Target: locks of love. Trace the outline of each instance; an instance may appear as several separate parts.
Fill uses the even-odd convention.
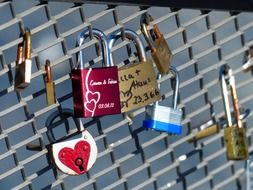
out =
[[[29,29],[25,27],[25,31],[19,35],[23,37],[23,41],[22,42],[18,44],[17,56],[15,74],[15,80],[14,87],[15,91],[19,91],[25,88],[30,84],[31,78],[31,70],[32,66],[31,55],[31,34]]]
[[[71,74],[72,82],[73,95],[74,111],[76,117],[92,117],[96,116],[116,114],[120,113],[120,104],[118,76],[118,71],[117,66],[113,66],[110,60],[110,51],[108,45],[108,41],[106,35],[101,31],[97,29],[91,29],[94,36],[100,43],[102,47],[103,59],[105,67],[91,68],[84,68],[84,59],[82,49],[79,53],[78,60],[78,64],[74,66]],[[90,34],[89,30],[85,30],[79,35],[77,43],[79,47],[83,44],[85,40]]]
[[[146,117],[144,121],[143,122],[143,127],[145,128],[149,128],[158,131],[166,132],[172,134],[178,135],[182,134],[182,128],[181,124],[182,116],[182,110],[178,108],[177,107],[178,100],[179,86],[180,81],[179,74],[175,67],[171,66],[170,65],[169,69],[172,74],[173,74],[176,81],[173,96],[173,107],[168,107],[159,105],[157,101],[155,104],[146,106]],[[160,74],[158,78],[162,77],[161,76]]]
[[[122,113],[145,106],[154,102],[160,99],[160,93],[157,82],[156,77],[155,71],[151,60],[146,58],[146,53],[141,39],[138,34],[131,30],[125,28],[124,35],[128,41],[129,40],[134,43],[138,53],[139,63],[131,63],[119,68],[119,85],[120,91],[121,111]],[[117,40],[122,37],[120,30],[111,34],[109,38],[109,48],[111,49],[116,41]],[[111,56],[111,62],[113,62],[112,55]]]
[[[246,131],[242,124],[240,117],[239,105],[237,95],[235,83],[235,79],[231,68],[227,65],[225,65],[221,67],[220,72],[220,82],[223,100],[224,107],[226,116],[227,126],[224,130],[224,138],[226,146],[227,154],[227,159],[230,160],[246,160],[248,157],[248,147],[247,142]],[[235,125],[233,125],[231,113],[230,115],[230,107],[229,103],[227,86],[229,86],[230,87],[232,102],[235,114]]]
[[[60,113],[58,110],[54,112],[47,118],[46,123],[47,129],[47,133],[46,133],[50,143],[47,147],[52,161],[57,168],[64,173],[68,175],[80,175],[85,173],[92,167],[96,160],[97,156],[97,149],[96,142],[88,131],[84,129],[84,127],[80,119],[75,118],[74,115],[73,110],[65,108],[63,108]],[[69,126],[70,125],[65,123],[68,122],[67,118],[73,118],[75,124],[77,128],[77,132],[70,135],[65,136],[57,140],[56,139],[52,130],[56,127],[65,124],[66,130],[68,132],[70,131]],[[62,117],[60,121],[55,121],[57,117]]]
[[[151,50],[151,55],[158,69],[161,74],[167,74],[169,70],[169,66],[171,63],[172,57],[172,53],[164,37],[159,30],[157,25],[153,25],[153,27],[150,31],[149,33],[148,28],[148,23],[154,20],[152,16],[146,13],[142,15],[141,20],[141,30],[149,47]]]

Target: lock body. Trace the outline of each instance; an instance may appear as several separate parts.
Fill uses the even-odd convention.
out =
[[[49,105],[51,105],[55,103],[55,90],[54,83],[52,82],[47,82],[46,85],[46,89],[47,103]]]
[[[154,69],[151,60],[149,60],[140,63],[132,64],[119,68],[119,84],[120,92],[121,112],[125,112],[145,106],[154,102],[160,99],[160,93],[157,82]]]
[[[230,160],[246,160],[248,157],[248,146],[246,140],[246,133],[245,128],[232,127],[228,127],[224,129],[224,139],[226,144],[227,154],[227,159]]]
[[[171,64],[172,58],[172,53],[163,35],[159,36],[161,37],[155,39],[154,43],[155,51],[151,52],[152,58],[153,58],[155,63],[157,67],[157,68],[161,74],[167,74],[169,70],[169,65]]]
[[[70,175],[80,175],[86,173],[92,166],[95,162],[97,155],[97,148],[96,144],[94,140],[88,131],[84,131],[81,133],[81,137],[70,140],[67,137],[65,140],[51,144],[49,147],[51,158],[56,167],[64,173]]]
[[[116,114],[120,113],[121,108],[120,107],[119,87],[118,80],[118,71],[117,66],[112,66],[110,67],[93,68],[85,69],[76,69],[72,70],[72,86],[73,90],[74,112],[76,117],[91,117],[105,115]]]
[[[32,63],[31,59],[24,59],[26,60],[16,66],[15,73],[15,86],[14,86],[16,91],[19,91],[25,88],[30,84],[31,78],[31,71]]]
[[[181,124],[182,116],[182,110],[180,109],[174,109],[172,108],[159,105],[148,105],[146,108],[146,114],[145,119],[143,122],[143,127],[153,129],[159,131],[167,132],[167,133],[179,135],[182,134],[182,128]]]

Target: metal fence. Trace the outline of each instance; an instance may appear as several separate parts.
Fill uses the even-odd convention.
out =
[[[246,170],[244,161],[227,161],[223,140],[223,130],[218,134],[194,143],[188,143],[188,139],[192,137],[200,125],[211,119],[211,102],[217,120],[224,116],[224,112],[220,88],[218,79],[220,66],[226,63],[233,69],[235,75],[240,105],[244,108],[253,108],[253,80],[251,71],[244,72],[242,67],[249,48],[253,43],[253,14],[245,12],[233,13],[222,11],[205,11],[185,9],[176,9],[153,7],[143,10],[135,6],[130,7],[126,6],[109,7],[105,5],[79,4],[57,2],[41,3],[37,1],[15,1],[0,2],[0,181],[0,190],[17,189],[129,189],[180,189],[196,190],[201,189],[246,189]],[[92,169],[86,174],[74,177],[66,175],[54,170],[47,158],[48,151],[45,147],[40,151],[30,151],[26,149],[26,144],[42,142],[45,146],[49,143],[45,134],[46,130],[45,122],[49,114],[62,108],[72,108],[72,90],[70,76],[71,66],[75,60],[75,53],[81,49],[85,51],[86,67],[95,64],[101,64],[102,56],[96,54],[95,48],[96,40],[92,38],[79,48],[75,47],[76,37],[83,29],[94,27],[101,29],[108,35],[119,29],[129,28],[135,31],[143,38],[140,29],[140,16],[146,12],[150,13],[156,19],[150,24],[157,24],[164,35],[173,53],[172,65],[176,66],[181,75],[179,107],[183,109],[183,134],[179,136],[171,136],[167,134],[143,129],[142,122],[145,117],[145,109],[141,108],[133,112],[133,123],[130,127],[127,120],[121,115],[82,119],[84,125],[95,138],[99,152],[97,160]],[[15,63],[17,44],[23,41],[19,36],[21,30],[24,26],[31,28],[32,38],[32,81],[29,87],[19,93],[14,91],[13,80],[15,72]],[[44,65],[46,59],[50,59],[52,64],[53,77],[56,89],[57,103],[48,107],[46,101],[44,78]],[[121,66],[125,63],[138,60],[133,52],[128,52],[126,47],[129,41],[123,40],[112,49],[116,64]],[[162,98],[161,104],[170,106],[172,100],[172,91],[170,85],[170,74],[160,79]],[[247,127],[249,150],[252,151],[251,140],[253,116],[252,112],[244,123]],[[57,130],[56,134],[62,134],[61,128]],[[147,52],[150,57],[150,52],[147,47]]]

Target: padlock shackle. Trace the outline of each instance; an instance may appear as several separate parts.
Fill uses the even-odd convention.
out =
[[[47,59],[46,62],[45,66],[46,76],[46,83],[51,83],[52,81],[52,73],[50,64],[50,60]]]
[[[143,47],[143,43],[141,39],[136,32],[133,31],[129,29],[125,29],[124,32],[125,36],[128,40],[133,41],[134,44],[136,48],[138,56],[140,62],[144,62],[147,61],[147,58],[144,46]],[[118,30],[111,34],[109,38],[109,47],[110,51],[111,49],[114,45],[117,40],[122,36],[121,30]],[[111,63],[113,63],[113,59],[111,51],[110,54]]]
[[[171,65],[170,64],[169,69],[176,81],[176,83],[173,90],[173,109],[177,109],[178,100],[179,96],[179,90],[180,78],[179,73],[175,67]],[[162,76],[163,75],[159,74],[157,76],[157,80],[159,80]],[[158,101],[154,104],[157,105],[158,105]],[[160,84],[158,84],[158,88],[160,88]]]
[[[103,60],[106,66],[106,67],[113,66],[113,63],[111,63],[110,58],[110,50],[109,48],[107,36],[100,30],[96,28],[93,28],[92,31],[92,33],[97,40],[100,41],[102,48],[102,50]],[[80,33],[80,35],[78,37],[77,42],[78,46],[81,46],[84,42],[86,38],[90,36],[90,31],[87,29]],[[84,67],[84,65],[83,50],[80,50],[79,53],[80,63],[80,68],[83,69]]]
[[[173,109],[177,109],[178,100],[179,96],[179,90],[180,78],[179,73],[175,67],[171,65],[170,64],[169,69],[170,71],[173,75],[176,81],[175,87],[173,95]]]
[[[240,115],[239,104],[236,90],[235,81],[234,74],[233,76],[232,69],[227,65],[223,65],[220,70],[220,81],[222,93],[224,107],[225,109],[226,118],[228,127],[232,127],[233,126],[231,113],[230,112],[230,108],[228,96],[228,92],[227,85],[229,85],[231,93],[232,102],[235,115],[236,126],[239,128],[242,128],[242,122],[240,118]]]
[[[24,38],[25,44],[25,59],[31,59],[31,34],[30,29],[26,28],[25,29],[25,34]]]
[[[83,131],[84,129],[81,119],[75,117],[74,114],[73,110],[71,109],[66,108],[62,108],[60,112],[57,110],[51,113],[48,117],[45,124],[46,124],[47,130],[46,135],[47,133],[48,141],[49,139],[50,143],[53,143],[57,141],[54,136],[52,131],[57,125],[55,127],[54,120],[58,117],[63,117],[63,119],[67,119],[69,117],[73,118],[74,121],[76,126],[77,126],[78,131]],[[65,126],[68,133],[69,129],[69,126]],[[56,122],[55,122],[56,124],[58,123]]]
[[[20,33],[20,36],[18,36],[23,38],[23,41],[18,44],[17,52],[17,56],[16,65],[20,64],[26,59],[31,59],[31,34],[29,29],[27,28],[25,28],[25,31]]]

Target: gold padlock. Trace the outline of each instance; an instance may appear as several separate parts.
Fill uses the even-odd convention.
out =
[[[155,71],[151,60],[147,60],[146,53],[141,40],[139,36],[133,30],[125,29],[124,33],[126,38],[134,42],[137,50],[140,63],[133,63],[119,68],[119,85],[120,91],[121,111],[122,113],[145,106],[154,102],[160,99],[160,93],[157,82],[156,77]],[[111,49],[116,40],[121,37],[121,31],[117,31],[111,35],[109,39],[109,48]],[[111,62],[113,61],[111,54]]]
[[[23,36],[23,41],[19,44],[18,45],[17,56],[15,74],[15,82],[14,87],[15,91],[19,91],[25,88],[30,84],[31,78],[31,70],[32,66],[31,55],[31,34],[29,29],[27,28],[26,28],[24,33],[21,33],[21,36]]]
[[[230,160],[246,160],[248,157],[248,147],[247,142],[246,131],[242,124],[240,117],[239,105],[237,95],[235,83],[235,79],[232,73],[232,69],[227,65],[225,65],[221,67],[220,74],[220,82],[222,93],[223,100],[225,111],[226,116],[227,126],[224,130],[224,138],[226,146],[227,152],[227,159]],[[232,118],[230,112],[230,107],[229,103],[227,85],[229,85],[231,93],[232,101],[235,114],[235,125],[233,125]]]
[[[56,102],[55,99],[55,91],[54,84],[52,80],[52,73],[51,69],[50,62],[49,60],[46,60],[45,70],[46,72],[46,78],[45,76],[46,84],[46,91],[47,101],[48,105],[51,105],[55,103]]]
[[[161,74],[167,74],[169,70],[169,66],[171,63],[172,57],[172,53],[164,37],[159,30],[157,25],[153,25],[153,27],[150,31],[150,35],[147,28],[149,22],[154,20],[152,16],[151,15],[143,14],[141,18],[141,30],[144,36],[147,43],[151,50],[151,54],[154,61],[155,62],[158,69]]]

